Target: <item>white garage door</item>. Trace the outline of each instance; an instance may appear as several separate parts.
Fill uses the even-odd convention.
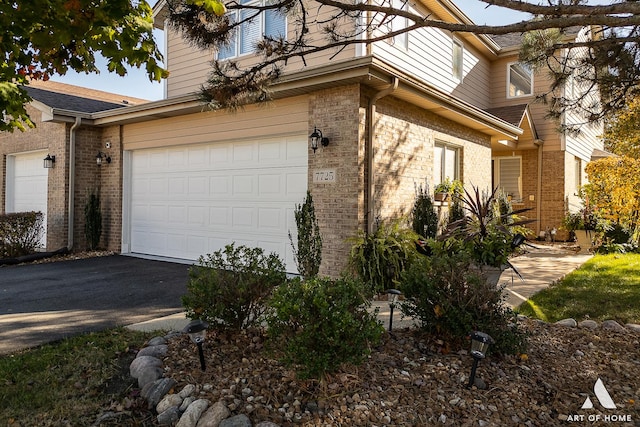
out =
[[[202,145],[136,150],[131,153],[130,252],[194,260],[204,254],[211,253],[232,242],[253,247],[261,247],[268,252],[276,252],[287,264],[287,271],[296,271],[288,236],[289,231],[295,233],[294,207],[304,200],[307,188],[307,144],[305,136],[278,139],[221,143]]]
[[[5,209],[7,213],[34,211],[39,211],[43,213],[43,231],[41,235],[40,244],[42,248],[46,247],[46,225],[48,182],[48,169],[43,168],[43,160],[47,154],[44,150],[38,152],[34,152],[11,155],[7,157],[7,173]]]

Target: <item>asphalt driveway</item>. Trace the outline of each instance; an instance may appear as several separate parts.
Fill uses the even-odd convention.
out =
[[[0,267],[0,355],[53,341],[72,335],[140,322],[182,311],[181,297],[186,291],[189,265],[116,255],[112,256],[40,264]]]

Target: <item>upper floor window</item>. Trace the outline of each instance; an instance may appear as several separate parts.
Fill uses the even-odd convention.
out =
[[[387,30],[390,32],[400,31],[408,26],[408,19],[400,16],[393,16],[387,24]],[[391,44],[402,49],[408,49],[408,33],[404,32],[386,40]],[[404,0],[390,0],[391,7],[405,11],[408,11],[408,2]]]
[[[492,162],[493,170],[493,188],[497,187],[503,190],[514,202],[518,202],[522,201],[522,158],[517,156],[515,157],[502,157],[494,158]]]
[[[461,82],[463,78],[463,65],[464,47],[462,42],[456,39],[453,39],[452,62],[452,74],[453,78]]]
[[[437,185],[447,180],[447,178],[452,181],[460,179],[460,147],[454,145],[450,145],[442,142],[436,142],[434,149],[434,185]]]
[[[263,37],[286,37],[286,16],[274,10],[266,10],[249,20],[241,24],[236,30],[228,45],[219,49],[218,56],[219,60],[230,58],[242,55],[249,54],[254,52],[256,43]],[[256,11],[251,9],[242,9],[228,13],[232,22],[238,22],[247,19],[256,14]],[[269,0],[243,0],[239,3],[246,5],[262,6],[269,4]]]
[[[507,84],[508,92],[508,97],[516,97],[532,95],[533,93],[533,71],[529,65],[522,63],[512,63],[508,65],[508,80]]]

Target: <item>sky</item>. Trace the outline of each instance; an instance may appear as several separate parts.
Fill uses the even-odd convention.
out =
[[[106,62],[101,57],[97,64],[98,68],[102,70],[99,74],[79,74],[71,71],[64,76],[52,76],[50,80],[129,96],[149,100],[158,100],[164,98],[164,83],[150,82],[143,69],[130,69],[126,77],[121,77],[114,73],[109,73],[106,69]],[[516,22],[526,19],[529,15],[494,6],[486,8],[486,4],[476,0],[457,0],[455,4],[477,24],[500,25]],[[164,37],[161,31],[155,31],[156,41],[163,50]],[[155,0],[150,0],[149,4],[154,4]]]

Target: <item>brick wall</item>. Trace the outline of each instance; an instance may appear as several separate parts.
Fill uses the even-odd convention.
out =
[[[0,132],[0,212],[5,214],[6,200],[6,185],[5,180],[6,176],[7,156],[37,150],[45,150],[50,154],[56,156],[56,161],[54,167],[48,170],[48,185],[49,191],[47,221],[47,249],[57,249],[66,245],[66,207],[64,195],[60,197],[56,191],[50,190],[60,188],[65,189],[67,184],[65,165],[68,160],[66,124],[46,122],[41,122],[41,113],[28,104],[26,108],[32,120],[36,124],[36,128],[28,129],[23,132],[16,130],[12,133],[8,132]]]
[[[358,84],[344,87],[319,91],[309,95],[309,134],[316,125],[330,141],[329,147],[318,149],[315,154],[309,148],[308,187],[312,193],[323,240],[323,259],[320,273],[336,276],[346,268],[350,245],[344,240],[355,233],[364,223],[364,145],[362,137],[361,124],[364,117],[360,107],[360,92]],[[313,172],[321,169],[334,169],[336,173],[336,183],[313,183]]]
[[[313,195],[323,239],[323,259],[321,274],[337,275],[347,267],[350,247],[347,239],[365,228],[365,193],[366,179],[365,148],[367,131],[365,122],[369,97],[373,94],[357,85],[313,92],[309,98],[309,133],[316,125],[330,141],[330,145],[314,153],[309,150],[309,188]],[[436,139],[461,146],[462,179],[484,189],[491,186],[490,168],[491,160],[490,139],[484,135],[389,96],[378,101],[374,125],[375,169],[375,192],[376,204],[374,215],[384,219],[397,218],[410,213],[415,196],[415,185],[424,182],[426,177],[431,183],[433,172],[433,149]],[[314,171],[333,168],[338,176],[334,184],[313,183]]]
[[[433,151],[436,142],[443,142],[460,147],[461,179],[469,189],[471,185],[484,189],[491,187],[491,153],[489,137],[429,112],[407,104],[389,95],[378,102],[375,124],[376,206],[376,212],[382,220],[401,217],[409,215],[415,199],[415,188],[426,180],[433,191]]]
[[[103,227],[101,247],[116,251],[120,251],[122,197],[121,144],[120,127],[100,128],[82,125],[76,130],[74,236],[74,251],[84,250],[87,246],[84,231],[84,207],[92,191],[100,192],[102,201]],[[45,150],[57,158],[53,168],[48,170],[47,243],[47,250],[54,250],[68,246],[68,234],[69,142],[72,123],[41,122],[41,112],[28,105],[27,109],[37,128],[0,134],[0,212],[4,213],[6,204],[6,160],[8,155],[38,150]],[[112,163],[98,167],[95,160],[98,150],[108,153],[112,158]],[[108,150],[104,148],[107,141],[111,143],[112,149]]]
[[[555,227],[559,228],[562,224],[565,212],[565,187],[564,183],[565,167],[564,152],[558,151],[544,151],[543,156],[542,185],[542,194],[541,217],[540,225],[542,230]],[[565,237],[560,231],[557,239],[562,239]]]

